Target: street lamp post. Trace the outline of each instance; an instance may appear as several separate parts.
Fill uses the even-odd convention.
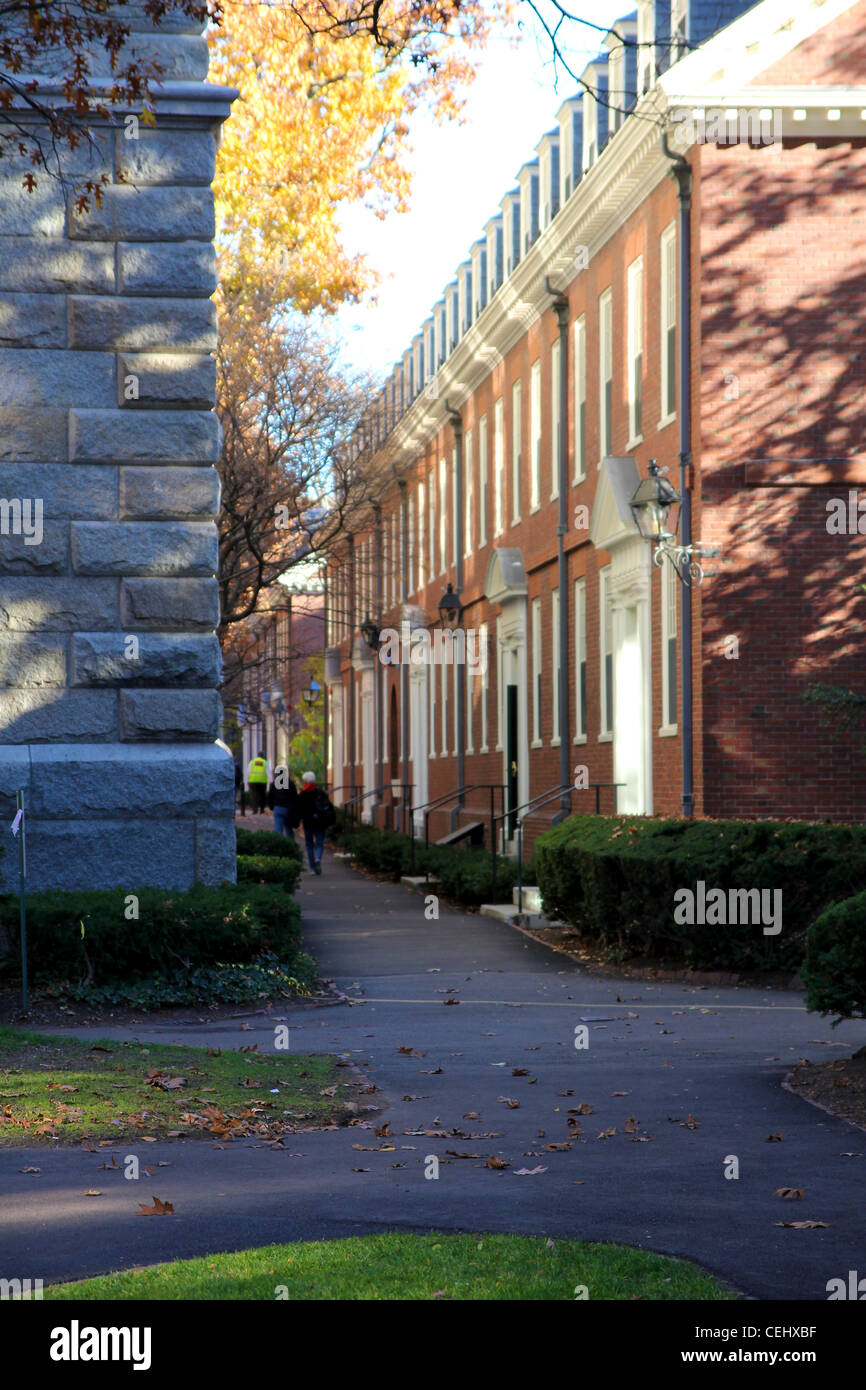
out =
[[[463,528],[464,512],[463,489],[463,426],[461,413],[450,406],[446,398],[445,405],[453,430],[455,446],[456,513],[454,518],[455,536],[455,565],[456,595],[449,582],[446,597],[450,594],[455,598],[457,616],[449,625],[453,628],[458,627],[462,608],[459,597],[463,587],[463,562],[464,540]],[[464,668],[457,681],[456,722],[458,804],[452,820],[456,820],[457,815],[464,804],[465,759],[466,673]],[[440,602],[440,616],[445,620]]]

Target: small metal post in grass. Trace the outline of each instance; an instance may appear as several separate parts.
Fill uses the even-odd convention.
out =
[[[26,874],[25,827],[24,789],[20,788],[16,794],[16,815],[11,827],[13,836],[18,838],[19,860],[20,929],[20,942],[22,977],[22,1008],[26,1012],[29,1006],[28,991],[26,901],[25,884]]]

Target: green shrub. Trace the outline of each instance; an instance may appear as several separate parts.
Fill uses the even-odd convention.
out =
[[[281,857],[302,862],[302,851],[295,839],[267,830],[252,831],[242,827],[236,827],[237,853],[242,856],[256,856]]]
[[[300,935],[300,907],[280,886],[244,884],[209,887],[199,884],[186,891],[143,888],[136,891],[138,918],[128,919],[129,891],[125,888],[71,892],[51,891],[28,896],[28,963],[31,976],[35,981],[53,979],[88,980],[95,986],[161,974],[167,976],[180,967],[187,971],[225,961],[241,965],[267,953],[288,964],[296,957]],[[0,897],[0,925],[5,926],[15,965],[20,969],[17,896]]]
[[[286,856],[254,855],[237,855],[237,883],[263,883],[280,884],[286,892],[292,893],[296,887],[302,868],[300,859]]]
[[[253,1003],[262,998],[280,994],[288,997],[309,993],[316,979],[316,962],[307,954],[298,951],[290,968],[272,956],[264,955],[249,964],[205,966],[186,972],[180,970],[130,981],[117,981],[103,986],[49,987],[43,992],[49,997],[66,998],[96,1006],[125,1006],[144,1009],[196,1004],[229,1003]]]
[[[435,878],[442,895],[462,905],[477,906],[485,902],[511,900],[511,890],[517,879],[516,865],[510,860],[497,856],[496,889],[493,885],[490,851],[433,845],[425,848],[423,841],[416,839],[413,870],[410,837],[398,832],[378,830],[370,826],[361,826],[344,832],[340,844],[359,863],[372,872],[397,882],[403,875],[429,873],[431,878]],[[524,882],[530,881],[524,872]]]
[[[545,909],[565,919],[596,940],[611,958],[641,955],[664,957],[702,968],[798,968],[804,956],[806,928],[827,905],[866,888],[866,828],[798,822],[681,821],[660,818],[576,816],[542,834],[536,842],[537,874]],[[674,920],[676,890],[694,887],[699,879],[709,888],[782,889],[782,931],[776,936],[764,936],[761,925],[681,925]]]
[[[808,929],[806,962],[801,972],[807,990],[806,1001],[808,1009],[826,1015],[835,1013],[834,1028],[842,1018],[866,1018],[866,891],[828,907]]]

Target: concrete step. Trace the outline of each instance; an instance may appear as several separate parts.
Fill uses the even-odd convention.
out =
[[[541,896],[539,887],[524,885],[522,891],[522,904],[524,912],[538,915],[542,913]],[[515,887],[513,891],[513,903],[517,905],[519,890]]]
[[[432,877],[429,879],[424,876],[405,876],[401,876],[400,883],[419,892],[425,892],[436,887],[438,880]]]
[[[498,903],[496,904],[482,904],[479,910],[480,914],[509,924],[522,923],[525,913],[521,914],[516,905]]]

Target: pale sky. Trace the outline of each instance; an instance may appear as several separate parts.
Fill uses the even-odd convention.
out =
[[[490,217],[496,214],[502,196],[514,186],[520,165],[535,157],[535,147],[542,135],[556,126],[555,111],[578,87],[562,69],[554,73],[549,44],[528,7],[524,9],[524,34],[515,48],[505,38],[492,41],[482,58],[480,73],[469,92],[463,125],[440,126],[418,122],[413,132],[411,211],[382,220],[360,208],[347,210],[342,219],[348,249],[363,253],[382,278],[376,303],[348,307],[339,312],[334,325],[348,364],[385,375],[409,345]],[[581,25],[571,25],[568,62],[576,74],[599,52],[603,35]],[[573,11],[597,24],[611,24],[632,12],[628,0],[579,0]]]

